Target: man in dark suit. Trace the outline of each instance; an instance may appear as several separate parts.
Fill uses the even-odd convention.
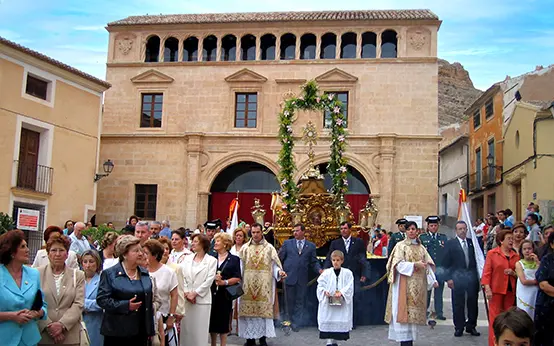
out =
[[[443,272],[441,260],[442,260],[445,246],[448,239],[446,235],[438,232],[439,228],[440,218],[437,216],[428,216],[425,220],[427,223],[427,232],[421,234],[419,238],[421,242],[426,249],[433,260],[437,269],[435,275],[439,286],[434,289],[434,306],[437,320],[446,320],[443,314],[443,295],[444,287]],[[428,291],[427,300],[427,308],[429,308],[431,297],[431,291]]]
[[[467,224],[463,221],[458,221],[456,225],[456,232],[457,236],[446,243],[442,263],[444,270],[444,278],[452,292],[452,301],[453,317],[456,337],[462,337],[464,330],[475,337],[480,335],[476,328],[478,313],[478,296],[480,285],[475,255],[474,245],[471,239],[467,239]],[[466,321],[465,310],[466,305],[468,313]]]
[[[361,305],[356,303],[359,298],[361,283],[366,281],[366,279],[369,275],[369,271],[366,253],[366,248],[362,239],[353,237],[351,235],[351,225],[347,222],[342,222],[340,225],[341,236],[342,237],[331,242],[325,263],[325,268],[329,268],[332,266],[330,257],[332,252],[335,250],[340,250],[344,255],[344,260],[342,267],[346,268],[352,271],[354,278],[354,303],[353,324],[355,328],[359,321],[359,317],[363,313],[360,311]]]
[[[279,257],[283,266],[284,271],[288,274],[285,281],[289,319],[291,320],[291,326],[293,331],[297,332],[303,324],[303,315],[310,267],[318,275],[322,270],[316,256],[316,248],[315,244],[305,239],[305,226],[297,223],[294,227],[294,238],[285,240],[279,252]]]
[[[397,243],[402,241],[406,239],[405,226],[408,221],[404,218],[400,218],[402,219],[399,219],[395,222],[398,228],[398,232],[392,234],[392,235],[389,240],[388,245],[388,252],[389,256]]]

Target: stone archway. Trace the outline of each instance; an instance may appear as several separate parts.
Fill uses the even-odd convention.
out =
[[[208,219],[212,220],[218,218],[225,224],[226,220],[229,216],[229,207],[233,199],[238,196],[239,200],[239,217],[248,223],[252,223],[253,219],[250,213],[250,209],[254,204],[254,199],[258,198],[266,211],[266,220],[272,221],[272,211],[270,210],[271,198],[271,192],[279,191],[279,185],[275,173],[265,165],[251,161],[240,161],[229,164],[218,173],[213,180],[210,187],[210,193],[208,203]]]

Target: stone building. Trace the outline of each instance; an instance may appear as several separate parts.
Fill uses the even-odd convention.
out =
[[[525,213],[525,209],[529,202],[539,204],[541,214],[544,218],[544,223],[549,225],[554,219],[554,183],[552,176],[554,169],[554,146],[552,142],[552,133],[554,133],[554,96],[551,100],[535,101],[522,101],[516,103],[513,114],[507,124],[504,140],[504,171],[503,175],[504,197],[504,205],[512,210],[517,220],[521,220]]]
[[[396,10],[392,11],[351,11],[133,16],[108,24],[109,38],[107,80],[114,86],[106,93],[100,161],[111,158],[117,167],[113,174],[99,183],[98,200],[98,221],[113,221],[120,227],[131,213],[147,219],[171,219],[172,225],[192,227],[210,217],[222,217],[228,214],[228,203],[238,192],[245,199],[239,212],[246,218],[251,205],[248,198],[260,195],[267,204],[270,192],[279,189],[275,176],[279,170],[277,158],[280,147],[277,139],[278,115],[283,99],[296,95],[307,80],[316,79],[321,90],[335,93],[344,103],[348,119],[348,156],[352,190],[365,202],[368,193],[378,197],[379,222],[389,229],[396,218],[406,215],[426,215],[436,212],[438,129],[437,102],[437,32],[442,22],[429,10]],[[298,178],[309,167],[305,148],[300,139],[303,127],[310,120],[318,127],[320,138],[316,147],[316,164],[326,164],[329,158],[329,132],[325,114],[310,112],[299,113],[294,126],[294,133],[298,141],[295,151]]]
[[[29,232],[29,246],[36,251],[42,244],[42,232],[47,225],[62,225],[69,219],[79,221],[88,220],[93,216],[96,202],[96,184],[94,180],[97,169],[97,156],[99,151],[103,92],[111,86],[105,82],[44,55],[0,37],[0,146],[2,153],[0,160],[0,211],[10,214],[16,219],[21,212],[22,220],[18,227]]]

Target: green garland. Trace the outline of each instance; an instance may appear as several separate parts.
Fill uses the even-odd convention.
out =
[[[322,111],[330,112],[332,124],[331,129],[331,136],[330,159],[327,169],[332,179],[331,193],[335,195],[335,201],[340,201],[342,196],[348,191],[347,170],[347,160],[343,156],[346,149],[346,120],[344,115],[342,102],[338,100],[334,94],[319,94],[319,89],[316,81],[308,81],[302,88],[302,93],[300,97],[287,99],[279,116],[279,139],[281,146],[278,162],[281,169],[278,176],[281,189],[281,196],[287,209],[296,206],[298,190],[293,178],[296,167],[293,156],[294,143],[293,136],[293,119],[295,112],[299,110]]]

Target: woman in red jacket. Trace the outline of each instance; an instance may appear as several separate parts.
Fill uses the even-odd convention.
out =
[[[521,257],[513,250],[513,235],[510,229],[505,229],[498,232],[496,239],[498,246],[488,252],[485,263],[481,282],[485,289],[486,296],[489,302],[489,346],[494,346],[494,333],[492,329],[493,323],[497,315],[513,306],[515,302],[516,278],[515,266]]]

